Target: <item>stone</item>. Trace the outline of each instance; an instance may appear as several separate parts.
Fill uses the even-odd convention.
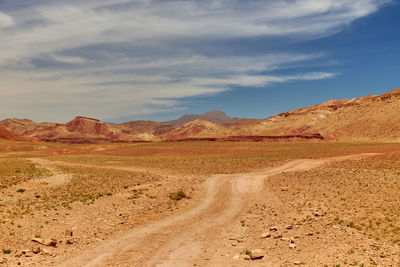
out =
[[[246,260],[250,260],[250,256],[248,255],[244,255],[243,259]]]
[[[38,247],[32,250],[33,252],[33,253],[37,254],[40,253],[41,249],[42,248]]]
[[[250,251],[249,255],[251,260],[263,259],[261,258],[263,258],[265,254],[263,250],[259,249],[253,249],[255,250],[250,250]]]
[[[73,236],[73,233],[72,229],[66,229],[65,234],[65,236]]]
[[[290,249],[295,249],[296,247],[297,246],[293,243],[290,243],[289,246]]]
[[[55,247],[57,244],[57,240],[55,239],[46,239],[45,241],[44,239],[43,245],[47,246],[51,246]]]
[[[263,233],[261,236],[261,238],[267,238],[271,237],[271,234],[269,233]]]
[[[279,229],[275,226],[273,226],[268,229],[271,231],[276,231]]]
[[[287,224],[286,229],[289,230],[293,229],[293,226],[292,225],[288,225]]]
[[[294,265],[300,265],[303,264],[299,261],[294,261]]]
[[[31,250],[27,250],[29,249],[25,250],[21,250],[21,254],[24,255],[25,255],[31,252]]]
[[[234,257],[233,255],[233,259],[237,260],[241,258],[240,257],[239,255],[235,255]]]
[[[39,238],[33,238],[31,241],[41,244],[43,244],[44,240],[45,239]]]
[[[32,241],[46,246],[54,246],[54,248],[57,244],[57,240],[55,239],[47,239],[37,238],[33,238]]]
[[[52,252],[50,250],[44,249],[42,250],[42,254],[48,256],[52,256]]]
[[[0,264],[6,264],[7,263],[7,259],[5,258],[0,257]]]
[[[73,241],[69,239],[67,239],[66,242],[66,244],[70,244],[69,245],[73,244]]]

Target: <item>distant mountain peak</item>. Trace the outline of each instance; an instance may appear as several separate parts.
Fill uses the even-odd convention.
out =
[[[218,110],[212,110],[201,114],[186,114],[175,120],[168,121],[163,123],[168,124],[174,126],[179,126],[192,121],[199,119],[207,120],[212,122],[219,123],[225,123],[233,121],[239,119],[234,117],[228,117],[226,113]]]

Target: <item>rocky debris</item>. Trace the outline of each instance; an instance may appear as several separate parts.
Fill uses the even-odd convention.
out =
[[[40,253],[41,249],[40,247],[37,247],[31,251],[36,254]]]
[[[52,252],[50,250],[44,249],[43,248],[42,253],[43,255],[48,256],[52,256]]]
[[[269,233],[262,233],[261,236],[261,238],[267,238],[271,237],[271,234]]]
[[[43,245],[46,246],[51,246],[55,247],[57,244],[57,240],[55,239],[47,239],[37,238],[33,238],[32,241]]]
[[[73,236],[73,230],[71,229],[66,229],[65,234],[65,236]]]
[[[29,257],[31,256],[31,252],[33,251],[27,249],[25,250],[21,250],[21,252],[16,255],[16,257],[20,257],[22,256]]]
[[[265,254],[263,250],[259,249],[253,249],[255,250],[250,250],[250,251],[249,255],[251,260],[263,259],[261,258],[263,258]]]
[[[0,257],[0,264],[6,264],[7,263],[7,259],[5,258]]]
[[[275,234],[273,238],[276,239],[282,238],[282,234],[276,234],[276,236]]]

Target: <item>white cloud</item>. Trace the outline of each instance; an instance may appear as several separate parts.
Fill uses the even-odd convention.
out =
[[[77,64],[86,63],[84,62],[88,61],[80,57],[69,56],[65,56],[61,55],[52,54],[51,57],[53,59],[56,61],[64,63]]]
[[[0,28],[3,28],[11,26],[15,24],[15,22],[13,18],[11,16],[4,13],[0,12]]]
[[[289,75],[267,75],[267,71],[278,70],[284,65],[313,60],[323,57],[322,53],[308,54],[282,52],[278,53],[250,53],[240,56],[234,52],[208,54],[201,51],[203,45],[212,50],[210,43],[252,37],[283,37],[291,39],[309,39],[332,34],[353,21],[377,10],[384,1],[360,0],[355,4],[352,0],[253,1],[229,0],[189,0],[185,1],[131,0],[64,1],[56,0],[31,5],[23,9],[17,9],[11,14],[0,13],[0,36],[8,36],[0,41],[0,113],[10,116],[19,112],[41,119],[61,119],[66,120],[78,112],[100,118],[162,111],[166,109],[179,108],[179,98],[217,93],[228,90],[230,86],[260,86],[291,81],[333,78],[335,73],[309,73]],[[58,112],[51,111],[55,102]]]

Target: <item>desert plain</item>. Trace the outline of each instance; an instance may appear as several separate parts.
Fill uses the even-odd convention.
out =
[[[260,142],[184,142],[69,144],[34,142],[20,142],[0,140],[0,241],[1,247],[0,264],[7,266],[297,266],[400,266],[400,145],[391,143],[292,142],[288,143]]]

